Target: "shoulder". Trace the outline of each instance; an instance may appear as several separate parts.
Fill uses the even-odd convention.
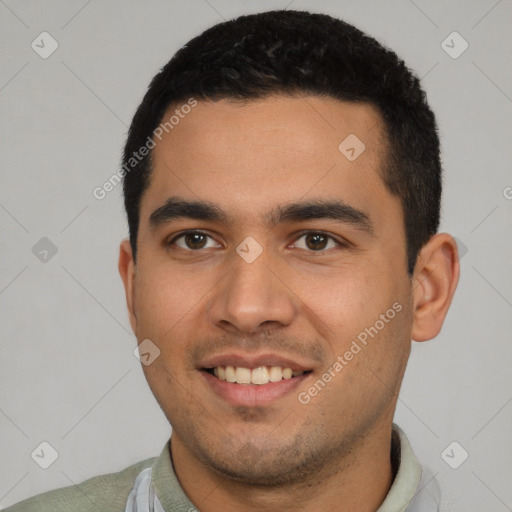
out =
[[[128,496],[134,484],[136,477],[143,469],[152,465],[157,458],[152,458],[140,462],[128,467],[120,472],[102,475],[91,478],[79,484],[54,490],[32,497],[7,508],[4,512],[110,512],[124,512]]]

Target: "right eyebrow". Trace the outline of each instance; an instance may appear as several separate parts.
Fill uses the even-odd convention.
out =
[[[228,224],[231,219],[226,213],[217,206],[211,203],[204,201],[198,201],[182,200],[175,197],[170,197],[163,205],[158,208],[150,215],[149,222],[150,228],[154,230],[169,221],[180,218],[189,218],[198,220],[215,221]]]

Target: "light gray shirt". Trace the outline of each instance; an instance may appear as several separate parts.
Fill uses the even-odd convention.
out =
[[[8,508],[5,512],[126,512],[200,512],[189,499],[181,487],[174,471],[168,441],[158,458],[147,459],[126,469],[122,472],[94,477],[78,485],[63,488],[38,495]],[[376,512],[438,512],[440,504],[440,491],[432,474],[421,467],[403,431],[394,423],[392,443],[392,457],[398,470],[392,485],[384,501]]]

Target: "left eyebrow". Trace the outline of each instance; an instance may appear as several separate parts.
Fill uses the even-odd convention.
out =
[[[267,223],[271,226],[286,222],[298,222],[308,220],[325,219],[329,219],[348,224],[373,236],[374,230],[373,225],[368,214],[339,200],[318,200],[290,204],[276,207],[267,217]]]
[[[371,235],[374,233],[373,225],[368,214],[339,200],[328,200],[318,199],[307,201],[287,204],[283,206],[279,206],[270,211],[266,216],[266,222],[270,228],[284,223],[323,219],[329,219],[352,225],[356,228]],[[233,217],[229,215],[219,206],[213,203],[205,201],[192,201],[176,197],[171,197],[151,214],[149,220],[150,229],[155,229],[169,221],[180,218],[187,218],[228,224],[233,222]]]

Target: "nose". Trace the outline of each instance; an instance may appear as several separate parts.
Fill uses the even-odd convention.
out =
[[[255,334],[264,329],[290,326],[299,309],[299,301],[293,290],[293,284],[287,281],[286,276],[280,271],[265,251],[254,261],[249,263],[234,252],[230,262],[230,270],[224,279],[219,283],[219,287],[210,304],[210,319],[215,325],[233,333]]]

